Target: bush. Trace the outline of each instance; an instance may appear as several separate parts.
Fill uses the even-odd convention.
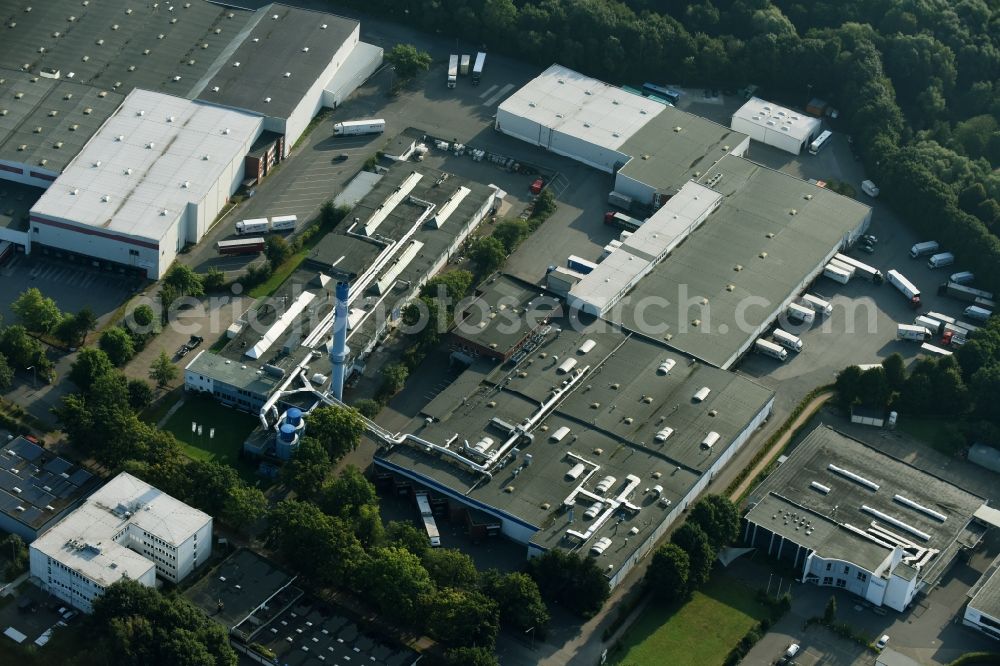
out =
[[[353,406],[361,415],[367,418],[374,418],[382,409],[383,405],[377,401],[372,399],[363,399],[356,402]]]

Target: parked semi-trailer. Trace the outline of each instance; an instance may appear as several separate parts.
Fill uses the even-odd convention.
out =
[[[819,314],[826,316],[829,316],[832,312],[832,305],[827,301],[817,296],[808,293],[802,296],[802,300],[803,304],[809,306]]]
[[[773,337],[775,342],[785,348],[793,351],[800,352],[803,347],[802,339],[780,328],[776,328],[773,333]]]
[[[235,232],[241,235],[267,232],[269,228],[269,223],[267,218],[261,218],[257,219],[252,219],[242,220],[235,223]]]
[[[478,52],[475,61],[472,71],[472,85],[479,85],[485,62],[486,52]]]
[[[604,217],[604,223],[626,231],[633,232],[637,230],[642,225],[643,221],[629,216],[619,212],[611,211],[607,211]]]
[[[832,262],[824,267],[823,275],[841,284],[847,284],[852,276],[852,269],[843,264],[836,264]]]
[[[964,313],[965,316],[975,321],[984,322],[988,320],[992,316],[993,312],[992,311],[976,305],[965,308]]]
[[[582,258],[575,255],[570,255],[567,260],[567,267],[572,270],[585,275],[590,273],[597,267],[596,263]]]
[[[918,258],[922,256],[930,255],[936,253],[940,248],[938,241],[927,241],[915,244],[911,247],[910,254],[911,258]]]
[[[887,272],[887,280],[895,287],[909,300],[911,307],[915,308],[919,308],[921,303],[920,294],[920,290],[911,282],[897,270],[893,269]]]
[[[952,317],[939,313],[935,312],[929,312],[925,315],[928,317],[942,323],[942,325],[947,324],[956,324],[956,319]]]
[[[953,274],[950,276],[949,281],[961,285],[968,285],[975,281],[975,276],[973,272],[967,271],[962,271]]]
[[[884,277],[881,271],[869,265],[854,258],[841,253],[835,255],[834,260],[852,267],[855,269],[855,274],[859,273],[864,277],[876,284],[880,284],[884,281]]]
[[[772,357],[781,361],[786,361],[788,354],[787,350],[775,343],[764,339],[758,339],[755,343],[755,348],[758,352]]]
[[[376,134],[384,132],[386,121],[383,119],[368,119],[364,120],[348,121],[334,124],[334,136],[350,136],[357,135]]]
[[[902,324],[898,324],[897,329],[897,338],[903,340],[918,341],[922,342],[932,335],[929,330],[922,326]]]
[[[262,236],[249,238],[219,241],[216,246],[219,254],[229,255],[246,254],[256,254],[262,252],[265,248],[265,240]]]
[[[928,260],[928,268],[935,269],[948,266],[953,264],[955,259],[954,254],[950,252],[945,252],[932,255]]]
[[[953,352],[931,344],[926,342],[921,345],[922,351],[932,355],[941,356],[949,356],[953,355]]]
[[[814,322],[815,318],[815,313],[813,309],[808,307],[803,306],[796,303],[791,303],[788,307],[787,312],[787,316],[791,319],[810,324]]]
[[[467,54],[462,54],[460,61],[460,74],[464,76],[470,74],[470,65],[471,57]]]
[[[450,55],[447,78],[447,88],[455,88],[457,83],[458,70],[459,66],[459,56],[455,54]]]
[[[948,282],[941,285],[938,290],[938,294],[950,296],[956,299],[972,303],[978,298],[993,300],[993,293],[973,288],[968,286],[952,282]]]
[[[928,315],[918,315],[914,321],[914,325],[918,326],[922,326],[930,330],[932,334],[937,334],[942,332],[945,323],[935,319]]]

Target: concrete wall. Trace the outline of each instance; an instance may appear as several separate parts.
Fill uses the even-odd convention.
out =
[[[208,561],[212,551],[212,532],[213,522],[210,518],[198,531],[177,548],[176,580],[180,581],[187,577],[196,567]]]
[[[6,160],[0,160],[0,180],[7,180],[47,189],[58,176],[58,172],[42,167]]]
[[[32,547],[28,549],[31,575],[36,579],[41,588],[83,612],[92,613],[92,603],[104,591],[94,581],[68,569],[44,553]],[[149,587],[155,586],[155,568],[151,563],[149,569],[136,581]]]
[[[972,606],[971,602],[966,608],[963,617],[963,624],[978,630],[992,638],[1000,640],[1000,620]]]
[[[591,143],[583,139],[555,130],[502,109],[498,109],[495,126],[498,131],[575,160],[607,173],[612,173],[616,165],[626,162],[628,155]]]
[[[800,154],[819,133],[818,129],[814,130],[808,137],[801,141],[796,137],[786,132],[781,131],[776,127],[766,127],[750,121],[734,116],[731,123],[731,129],[749,135],[750,138],[781,149],[796,155]]]
[[[336,108],[341,104],[380,67],[383,61],[383,48],[362,42],[358,42],[338,72],[327,82],[323,95],[323,107]]]

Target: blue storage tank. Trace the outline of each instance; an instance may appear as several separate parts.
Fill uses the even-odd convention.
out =
[[[289,460],[297,449],[299,442],[299,438],[296,431],[296,427],[288,423],[284,423],[280,425],[276,441],[275,451],[278,458],[285,460]]]
[[[286,411],[286,423],[290,424],[293,426],[298,426],[301,421],[302,417],[302,413],[300,409],[295,407],[292,407]]]

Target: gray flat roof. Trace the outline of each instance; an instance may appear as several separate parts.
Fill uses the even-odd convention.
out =
[[[246,549],[240,549],[227,558],[184,593],[185,597],[216,622],[223,625],[228,630],[237,626],[247,617],[281,589],[293,581],[294,577],[260,555]]]
[[[938,551],[923,572],[925,581],[931,573],[940,574],[958,545],[965,540],[974,512],[985,503],[983,499],[954,485],[825,426],[819,426],[810,433],[769,477],[751,493],[748,502],[753,507],[746,515],[747,519],[816,552],[819,556],[853,562],[871,571],[878,569],[891,553],[891,549],[850,529],[871,533],[873,529],[887,530],[903,541]],[[908,530],[874,514],[873,510],[908,526]],[[814,482],[830,490],[824,493]],[[924,539],[912,529],[928,537]]]
[[[247,347],[242,348],[237,340],[232,341],[219,353],[203,350],[185,367],[186,371],[210,376],[214,379],[251,392],[258,395],[268,396],[286,377],[276,377],[262,370],[265,363],[284,369],[286,373],[310,352],[303,348],[297,348],[295,353],[275,358],[282,349],[282,342],[277,343],[268,352],[264,358],[254,360],[246,357],[242,354],[255,344],[262,334],[250,331],[243,333],[249,341]]]
[[[697,174],[703,174],[718,160],[747,139],[746,135],[701,117],[668,106],[649,120],[622,144],[620,151],[633,157],[618,172],[670,195],[676,192],[684,183]]]
[[[99,482],[91,473],[61,457],[56,456],[47,450],[23,437],[19,437],[5,443],[0,451],[0,510],[11,519],[35,531],[39,530],[68,507],[89,494]]]
[[[801,289],[804,280],[822,266],[829,254],[866,221],[871,208],[851,199],[736,156],[727,156],[699,181],[725,194],[721,206],[688,238],[635,287],[619,306],[605,316],[627,328],[668,340],[668,345],[713,365],[726,366],[782,302]],[[744,307],[750,298],[765,299],[752,307]],[[707,309],[698,305],[701,298],[707,299]]]
[[[357,21],[322,12],[291,7],[280,4],[271,4],[255,13],[239,46],[222,54],[223,62],[209,82],[196,92],[201,100],[257,112],[270,117],[287,117],[298,105],[307,91],[314,85],[333,60],[336,53],[359,25]]]
[[[532,317],[536,326],[556,308],[560,308],[558,302],[550,298],[540,298],[537,289],[529,288],[510,278],[503,277],[481,288],[476,302],[470,304],[465,311],[466,315],[452,332],[456,338],[472,342],[479,346],[493,348],[503,355],[528,335],[533,327],[526,322],[526,317]]]
[[[685,497],[709,467],[724,454],[734,440],[770,402],[774,393],[749,379],[685,359],[655,343],[622,333],[599,320],[577,333],[561,318],[543,343],[515,368],[477,362],[432,401],[436,422],[428,425],[423,416],[414,419],[405,430],[434,443],[461,448],[463,439],[473,443],[487,436],[499,443],[507,438],[489,422],[494,418],[516,425],[535,412],[568,375],[558,372],[557,366],[571,358],[591,371],[578,386],[534,431],[534,443],[520,450],[532,456],[530,465],[515,473],[514,463],[496,472],[488,482],[457,465],[405,444],[375,454],[379,464],[419,476],[418,481],[463,495],[483,509],[502,512],[521,523],[539,529],[532,542],[545,548],[574,547],[563,538],[567,529],[586,530],[589,522],[582,515],[590,503],[576,504],[575,523],[570,527],[570,514],[560,511],[561,504],[580,482],[565,478],[578,455],[600,467],[585,485],[590,491],[605,476],[614,476],[619,488],[630,474],[642,480],[629,501],[642,507],[640,512],[617,526],[611,519],[581,547],[588,550],[603,535],[617,543],[601,556],[601,564],[616,571],[670,512],[647,490],[658,483],[674,505]],[[711,430],[720,434],[719,442],[705,450],[700,443]],[[657,367],[669,357],[677,362],[667,375],[658,374]],[[673,427],[673,433],[663,444],[655,441],[657,431]],[[706,400],[697,403],[692,396],[703,387],[711,389]],[[640,530],[628,548],[623,538],[633,526]],[[563,426],[570,430],[556,443],[551,438]],[[594,344],[583,354],[579,348],[590,339]]]
[[[124,100],[124,95],[77,82],[39,77],[37,73],[0,69],[0,159],[25,164],[44,172],[58,173],[69,163]]]
[[[1000,568],[1000,554],[993,561],[988,569],[983,574],[978,582],[969,592],[971,599],[968,605],[995,619],[1000,619],[1000,576],[997,572]]]

